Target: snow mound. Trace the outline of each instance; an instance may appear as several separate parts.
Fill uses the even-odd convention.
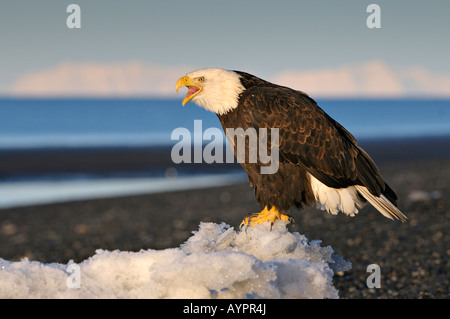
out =
[[[97,250],[95,255],[76,265],[71,261],[66,265],[57,263],[47,264],[24,259],[19,262],[12,262],[0,259],[0,298],[253,298],[338,298],[338,292],[332,285],[333,272],[350,270],[351,265],[340,257],[335,255],[332,248],[320,246],[320,241],[309,241],[305,236],[287,231],[285,222],[278,221],[270,232],[269,225],[262,224],[244,231],[237,231],[225,224],[201,223],[197,232],[179,247],[162,250],[143,250],[135,252]]]

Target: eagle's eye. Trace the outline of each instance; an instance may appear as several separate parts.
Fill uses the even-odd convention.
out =
[[[205,78],[204,77],[200,77],[196,80],[199,82],[204,82]]]

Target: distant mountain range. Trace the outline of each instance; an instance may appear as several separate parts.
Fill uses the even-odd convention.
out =
[[[17,79],[5,93],[10,96],[31,97],[161,97],[175,97],[175,83],[178,78],[188,72],[199,67],[185,66],[160,66],[136,61],[131,62],[112,64],[90,63],[67,63],[58,65],[53,68],[27,74]],[[313,97],[338,98],[366,97],[373,98],[438,97],[450,98],[450,74],[438,74],[420,66],[400,67],[392,67],[380,59],[358,64],[329,68],[306,70],[283,70],[266,79],[275,83],[291,87],[306,92]]]

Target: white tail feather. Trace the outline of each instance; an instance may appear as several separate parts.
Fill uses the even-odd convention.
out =
[[[362,207],[362,203],[358,197],[356,189],[352,186],[345,188],[338,189],[329,187],[322,183],[313,176],[309,174],[311,185],[311,187],[317,203],[320,208],[327,211],[332,214],[336,214],[340,211],[350,216],[354,216],[358,213],[358,209]]]
[[[407,219],[407,217],[394,205],[383,195],[379,197],[372,194],[366,187],[359,185],[355,185],[356,188],[361,195],[373,206],[384,216],[388,218],[393,220],[395,218],[400,220],[404,223]]]

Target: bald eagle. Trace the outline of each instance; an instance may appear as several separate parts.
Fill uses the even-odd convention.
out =
[[[315,205],[333,214],[340,212],[353,217],[367,201],[387,218],[405,221],[407,217],[396,207],[397,196],[383,179],[376,165],[370,157],[357,143],[356,139],[342,126],[321,109],[313,99],[303,92],[271,83],[247,73],[216,68],[204,68],[189,73],[176,82],[176,91],[185,86],[188,90],[182,102],[183,106],[191,100],[207,110],[216,113],[224,130],[228,128],[241,128],[245,130],[249,128],[278,128],[279,142],[278,153],[278,170],[272,174],[261,174],[260,169],[263,164],[261,161],[240,163],[248,175],[250,184],[254,187],[256,199],[264,209],[259,213],[248,215],[240,225],[247,227],[267,222],[274,223],[276,219],[294,221],[287,213],[294,207],[301,208],[305,205]],[[247,144],[246,148],[252,147]]]

